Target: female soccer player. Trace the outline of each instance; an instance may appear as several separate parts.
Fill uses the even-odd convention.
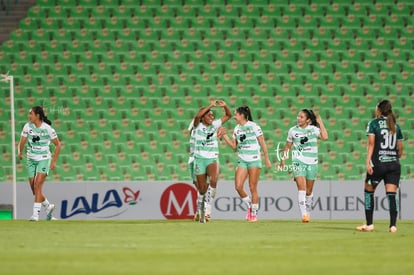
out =
[[[189,150],[188,168],[189,170],[190,176],[196,189],[197,189],[197,202],[200,194],[198,191],[199,189],[197,181],[194,172],[194,159],[195,143],[195,139],[194,135],[195,131],[193,131],[194,129],[194,120],[192,120],[189,125],[188,129],[190,133]],[[200,205],[197,203],[197,206],[196,212],[194,216],[194,221],[199,221],[200,209],[199,210]]]
[[[232,141],[227,135],[223,136],[226,142],[232,149],[238,153],[238,159],[235,177],[235,188],[242,200],[246,205],[248,209],[246,219],[251,222],[255,222],[258,220],[257,215],[259,207],[259,197],[257,187],[262,165],[261,158],[261,148],[265,159],[266,168],[271,168],[271,164],[261,128],[253,120],[249,106],[238,107],[235,113],[235,119],[238,124],[234,129]],[[251,195],[251,199],[244,189],[244,183],[246,180],[249,176],[249,186]]]
[[[314,183],[317,177],[318,169],[318,138],[325,140],[329,137],[326,129],[320,116],[315,116],[312,110],[304,109],[298,113],[297,120],[297,125],[294,126],[289,130],[286,144],[284,148],[284,152],[283,157],[288,158],[290,149],[293,147],[292,156],[292,168],[294,177],[298,190],[298,201],[302,219],[302,222],[306,223],[310,221],[310,214],[313,198],[313,189]],[[281,159],[280,166],[284,166],[284,160]]]
[[[357,227],[357,231],[374,231],[373,219],[374,205],[374,193],[379,183],[384,179],[386,194],[388,199],[390,218],[389,232],[395,233],[397,230],[396,223],[398,211],[398,201],[396,196],[399,185],[401,171],[400,160],[403,153],[403,136],[400,128],[393,113],[391,103],[387,100],[382,100],[376,107],[376,119],[369,122],[366,132],[368,137],[368,144],[366,160],[366,167],[367,171],[365,183],[365,210],[366,224]]]
[[[35,107],[31,108],[28,116],[29,122],[25,124],[22,131],[18,149],[19,149],[18,155],[20,160],[23,158],[22,154],[26,141],[28,142],[27,151],[27,166],[29,182],[34,198],[33,214],[30,219],[32,221],[38,221],[41,207],[44,207],[46,211],[46,220],[51,220],[53,211],[55,207],[54,205],[49,203],[42,190],[46,177],[49,173],[49,169],[55,169],[57,158],[61,149],[61,145],[59,140],[55,131],[51,126],[51,121],[45,116],[44,111],[39,105]],[[54,154],[52,155],[49,147],[51,141],[55,146]]]
[[[217,132],[221,125],[230,119],[232,115],[231,111],[224,101],[220,100],[213,100],[209,105],[201,109],[196,115],[194,119],[194,140],[195,144],[194,157],[194,171],[200,195],[197,203],[205,207],[197,207],[201,209],[199,221],[202,222],[209,221],[211,217],[211,201],[215,195],[219,172],[218,154],[219,155],[217,136]],[[224,116],[220,119],[215,119],[213,112],[210,109],[216,106],[223,107],[225,111]],[[209,186],[207,182],[207,176],[210,183]]]

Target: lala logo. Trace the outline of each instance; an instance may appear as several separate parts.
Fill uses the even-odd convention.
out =
[[[124,187],[122,190],[124,194],[124,202],[130,204],[128,205],[133,205],[137,204],[137,200],[140,193],[140,191],[134,192],[128,187]]]
[[[68,200],[63,200],[61,208],[61,218],[66,219],[75,216],[75,215],[86,214],[86,215],[100,213],[99,218],[109,218],[120,215],[126,211],[125,204],[132,205],[138,204],[137,203],[140,192],[139,190],[135,192],[128,187],[124,187],[121,194],[117,190],[111,189],[106,191],[102,199],[102,195],[98,193],[93,193],[90,200],[83,196],[76,197],[70,208]],[[124,197],[122,201],[121,195]]]

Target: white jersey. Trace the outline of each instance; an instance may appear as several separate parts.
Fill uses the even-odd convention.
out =
[[[292,160],[295,161],[300,161],[306,164],[318,164],[318,138],[320,134],[320,130],[317,126],[309,125],[303,129],[297,125],[289,129],[287,141],[293,143]]]
[[[217,158],[219,154],[217,136],[217,130],[222,124],[221,119],[217,119],[212,122],[212,124],[207,126],[200,122],[198,126],[196,127],[194,135],[195,145],[194,157],[198,157],[211,159],[212,158]]]
[[[42,122],[41,126],[38,128],[32,123],[26,123],[23,128],[21,136],[27,138],[28,143],[27,150],[27,158],[33,160],[37,161],[41,160],[50,159],[51,158],[51,154],[49,146],[51,140],[52,140],[58,137],[55,131],[51,126],[46,123]]]
[[[250,162],[254,161],[261,160],[261,154],[260,152],[261,148],[257,138],[258,137],[264,135],[259,125],[252,121],[248,121],[245,125],[238,124],[235,128],[233,133],[233,137],[237,142],[237,149],[238,157],[246,162]]]

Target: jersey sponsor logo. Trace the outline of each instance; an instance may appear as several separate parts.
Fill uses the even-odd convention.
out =
[[[384,163],[385,162],[393,162],[397,160],[398,159],[394,156],[393,156],[381,155],[383,156],[379,156],[379,161]]]

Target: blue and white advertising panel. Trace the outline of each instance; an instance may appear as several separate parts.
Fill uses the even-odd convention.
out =
[[[106,219],[130,220],[139,219],[191,219],[195,214],[197,193],[193,185],[187,182],[172,182],[165,181],[159,182],[45,182],[44,191],[50,202],[56,205],[54,216],[61,220]],[[364,220],[364,190],[362,181],[317,181],[314,188],[314,201],[312,215],[312,219],[359,219]],[[297,203],[297,191],[295,183],[291,181],[260,181],[259,186],[260,202],[259,219],[299,219],[299,209]],[[217,194],[213,204],[212,219],[244,219],[246,212],[246,208],[237,194],[232,181],[223,181],[218,183]],[[17,219],[27,219],[32,215],[33,197],[28,183],[17,183]],[[414,208],[414,181],[402,182],[400,198],[401,210],[399,214],[401,219],[414,219],[414,212],[410,210]],[[384,186],[377,187],[374,219],[389,219],[388,202],[385,195]],[[0,204],[12,204],[12,183],[0,183]],[[248,182],[244,186],[248,191]]]

